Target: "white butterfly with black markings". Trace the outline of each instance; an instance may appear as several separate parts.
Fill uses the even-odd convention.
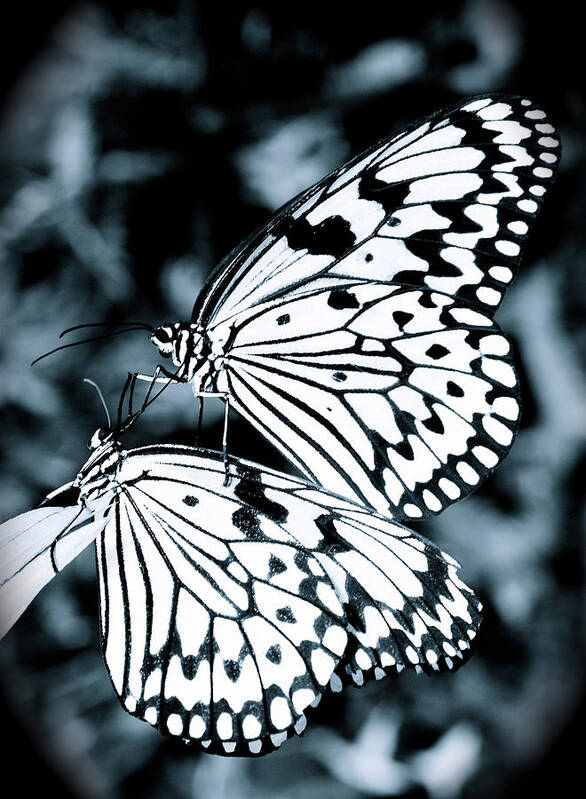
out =
[[[0,527],[0,636],[8,631],[44,585],[95,539],[98,568],[102,651],[114,687],[124,709],[166,734],[198,744],[209,752],[260,756],[306,728],[306,712],[316,705],[324,692],[398,673],[405,667],[428,672],[454,669],[466,659],[480,622],[480,602],[457,576],[458,564],[434,545],[392,521],[307,483],[245,461],[230,461],[230,481],[226,485],[222,454],[182,446],[162,445],[123,451],[112,432],[97,431],[92,440],[92,453],[74,481],[49,495],[40,507],[8,521]]]
[[[527,99],[489,96],[468,100],[378,144],[295,198],[219,265],[196,302],[191,321],[159,326],[152,334],[152,342],[177,366],[176,379],[190,381],[197,396],[220,394],[272,442],[312,481],[399,519],[429,517],[471,491],[504,459],[513,442],[519,419],[518,381],[512,361],[510,342],[491,319],[518,267],[523,246],[559,160],[559,142],[544,113]]]

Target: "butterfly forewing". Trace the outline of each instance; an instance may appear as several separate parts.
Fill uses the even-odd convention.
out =
[[[96,504],[92,512],[75,501],[73,505],[66,504],[70,497],[70,486],[66,486],[50,496],[44,506],[26,512],[0,525],[0,639],[6,634],[45,585],[97,537],[106,524],[103,514],[108,501],[107,497]]]
[[[224,469],[220,456],[177,447],[156,447],[129,452],[117,478],[121,487],[116,511],[98,543],[103,651],[112,681],[125,709],[168,734],[196,742],[208,751],[229,754],[263,755],[306,726],[305,714],[328,688],[401,670],[405,666],[424,668],[446,659],[444,641],[465,652],[479,622],[476,598],[455,576],[456,564],[423,539],[359,506],[297,480],[239,460],[231,466],[231,480],[224,486]]]
[[[528,100],[516,97],[481,97],[443,111],[399,135],[382,142],[328,176],[284,207],[267,225],[221,263],[195,305],[193,319],[209,329],[279,295],[306,292],[311,281],[326,276],[342,281],[349,278],[385,281],[400,285],[427,287],[448,294],[491,313],[497,308],[519,264],[522,248],[559,160],[559,142],[544,112]]]
[[[146,470],[142,479],[124,486],[115,523],[108,526],[98,551],[102,603],[103,649],[113,682],[126,709],[157,726],[161,731],[200,742],[209,752],[257,754],[277,745],[305,723],[304,710],[323,692],[347,644],[343,609],[325,571],[290,531],[287,506],[267,499],[258,472],[241,474],[225,489],[221,464],[215,462],[213,471],[199,468],[201,459],[177,456],[172,466],[141,455],[140,468]]]

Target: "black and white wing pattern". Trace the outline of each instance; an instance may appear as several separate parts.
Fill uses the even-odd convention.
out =
[[[193,321],[206,331],[219,358],[231,404],[263,432],[310,479],[401,520],[430,516],[472,491],[504,459],[512,443],[519,419],[518,383],[512,361],[510,342],[491,319],[520,262],[523,245],[556,169],[560,144],[543,112],[526,99],[483,97],[468,101],[378,145],[320,182],[280,211],[271,223],[223,263],[194,307]]]
[[[43,506],[24,513],[0,525],[0,639],[7,633],[44,586],[74,558],[93,541],[105,526],[107,521],[100,509],[105,510],[104,502],[98,503],[93,512],[75,502],[71,505],[68,501],[74,492],[69,484],[50,495]]]
[[[391,521],[304,482],[243,461],[233,462],[228,486],[221,456],[184,447],[161,446],[129,451],[116,477],[120,487],[114,515],[97,542],[103,652],[112,681],[124,709],[166,733],[198,744],[208,752],[260,756],[305,728],[307,711],[316,705],[324,691],[403,669],[450,669],[468,653],[480,621],[478,600],[456,575],[457,564],[432,544]]]
[[[388,281],[396,285],[432,289],[493,314],[520,263],[522,248],[558,166],[560,143],[544,111],[525,98],[492,95],[467,100],[457,106],[442,110],[391,138],[386,139],[339,168],[283,207],[270,222],[221,262],[194,306],[192,319],[209,329],[285,294],[289,297],[311,290],[317,280],[328,286],[344,280]]]
[[[506,456],[515,435],[519,413],[517,382],[509,341],[488,316],[438,292],[395,287],[382,283],[355,283],[342,289],[325,290],[281,304],[244,324],[236,336],[225,365],[232,405],[290,457],[313,480],[397,518],[416,518],[435,513],[472,490]],[[283,318],[295,320],[291,337],[285,338]]]

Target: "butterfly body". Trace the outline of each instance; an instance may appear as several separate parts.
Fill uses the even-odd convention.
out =
[[[173,375],[174,379],[183,382],[190,382],[196,396],[221,393],[228,389],[224,373],[224,360],[227,346],[229,346],[231,326],[222,325],[219,330],[206,331],[199,324],[179,322],[171,325],[162,325],[154,329],[151,339],[163,357],[170,358],[177,369]]]
[[[89,445],[92,450],[91,455],[81,469],[73,483],[73,487],[79,489],[80,502],[85,505],[91,504],[92,501],[101,497],[106,493],[110,492],[116,484],[116,477],[117,471],[124,457],[119,444],[111,434],[105,434],[102,429],[98,429],[93,435]]]
[[[162,326],[163,338],[151,337],[162,355],[171,355],[181,377],[192,382],[195,394],[220,393],[290,459],[307,478],[400,520],[430,516],[471,492],[504,459],[514,439],[519,419],[519,390],[509,341],[491,319],[518,267],[523,245],[559,160],[559,143],[544,113],[525,98],[483,96],[441,112],[376,145],[295,198],[220,264],[195,302],[191,322]],[[193,329],[196,353],[185,331]]]

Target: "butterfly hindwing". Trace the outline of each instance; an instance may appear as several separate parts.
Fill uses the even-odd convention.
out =
[[[369,680],[398,675],[405,667],[425,672],[455,670],[467,659],[481,620],[481,604],[472,592],[459,578],[457,562],[430,542],[391,520],[369,513],[366,509],[330,499],[328,508],[319,519],[324,538],[315,556],[332,580],[346,613],[350,643],[330,682],[332,690],[337,691],[347,684],[362,685]],[[324,500],[312,489],[300,489],[296,493],[316,503]]]
[[[456,575],[458,564],[449,557],[426,544],[422,539],[391,523],[370,525],[363,519],[336,521],[337,551],[330,556],[335,565],[325,568],[336,582],[350,620],[351,643],[330,685],[337,691],[350,680],[360,687],[365,681],[396,675],[406,668],[427,672],[453,670],[464,662],[480,623],[480,603]]]
[[[161,732],[193,741],[208,751],[228,754],[262,755],[305,727],[307,710],[316,705],[325,690],[351,678],[358,668],[368,679],[380,667],[393,674],[404,666],[419,667],[445,655],[443,641],[468,641],[479,622],[476,599],[455,577],[455,564],[433,546],[384,518],[302,482],[239,460],[231,466],[231,480],[224,486],[224,467],[218,454],[197,455],[186,447],[156,447],[130,452],[117,478],[121,487],[114,517],[97,543],[104,656],[115,688],[126,710],[156,726]],[[370,672],[364,660],[367,655],[372,661]]]
[[[419,518],[435,513],[469,492],[505,457],[513,441],[519,415],[517,378],[512,363],[510,343],[489,316],[441,293],[371,282],[352,284],[264,307],[233,331],[233,342],[225,363],[232,405],[255,424],[313,480],[398,518]]]

